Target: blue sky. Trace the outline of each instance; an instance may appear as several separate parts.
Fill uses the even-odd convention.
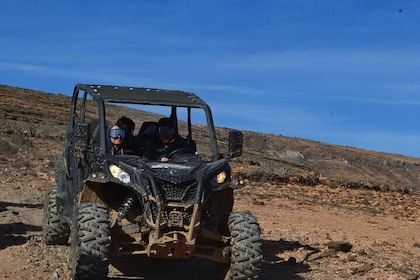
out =
[[[314,140],[334,144],[420,157],[420,32],[420,1],[323,1],[319,0],[303,1],[173,1],[106,1],[0,0],[0,84],[70,95],[75,83],[88,83],[176,89],[195,92],[212,106],[216,126],[226,127]]]

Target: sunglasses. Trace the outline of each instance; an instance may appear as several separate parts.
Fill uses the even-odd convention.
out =
[[[109,135],[111,138],[115,138],[115,139],[119,137],[121,138],[125,138],[126,136],[126,131],[124,129],[116,128],[114,129],[110,129],[109,131]]]
[[[175,133],[175,129],[172,127],[160,127],[159,130],[159,134],[162,135],[174,135]]]

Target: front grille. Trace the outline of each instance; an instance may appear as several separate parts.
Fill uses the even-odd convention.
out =
[[[189,225],[191,222],[192,213],[193,209],[192,207],[185,211],[182,209],[178,209],[166,207],[165,209],[162,209],[161,222],[161,226],[168,227],[182,227],[185,225]],[[150,202],[145,210],[145,214],[148,222],[156,226],[157,216],[158,211],[157,206],[155,202]]]
[[[164,193],[162,193],[166,201],[175,202],[180,202],[187,205],[193,204],[197,193],[198,182],[194,180],[195,181],[186,182],[178,184],[169,184],[164,182],[158,183],[158,189]]]
[[[167,206],[163,207],[161,218],[161,226],[168,227],[182,227],[191,223],[193,207],[191,207],[194,203],[197,193],[198,184],[196,180],[173,185],[165,182],[157,182],[159,201],[164,202],[164,206],[175,202],[179,207]],[[157,214],[158,208],[156,202],[150,201],[146,209],[145,213],[148,221],[156,226]]]

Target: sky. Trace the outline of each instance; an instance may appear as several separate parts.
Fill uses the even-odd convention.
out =
[[[85,1],[29,0],[0,0],[0,84],[69,95],[77,83],[129,86],[184,90],[196,93],[211,106],[216,126],[301,138],[339,145],[416,157],[420,157],[420,1],[370,0],[339,1],[333,0],[222,1],[96,0]]]

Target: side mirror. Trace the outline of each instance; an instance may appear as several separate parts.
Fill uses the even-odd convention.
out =
[[[238,157],[242,154],[243,144],[243,135],[242,131],[234,130],[229,132],[229,137],[228,152],[226,156],[227,159]]]

